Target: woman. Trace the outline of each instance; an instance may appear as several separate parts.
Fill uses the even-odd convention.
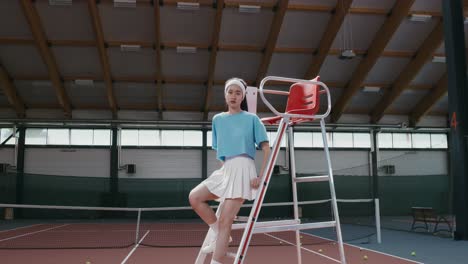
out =
[[[225,82],[225,100],[229,111],[214,115],[212,123],[212,146],[217,152],[217,157],[223,165],[221,169],[214,171],[212,175],[197,186],[190,192],[189,199],[191,205],[194,210],[210,227],[216,235],[214,240],[201,250],[205,253],[214,252],[211,263],[216,264],[221,263],[227,251],[232,224],[244,201],[254,199],[261,180],[257,177],[254,159],[257,145],[263,152],[263,160],[259,175],[262,177],[270,151],[266,129],[258,117],[241,109],[241,105],[245,97],[247,85],[242,79],[232,78]],[[212,200],[223,201],[223,206],[218,220],[214,212],[206,202]]]

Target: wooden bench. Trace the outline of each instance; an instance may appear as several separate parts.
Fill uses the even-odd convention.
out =
[[[411,209],[413,218],[413,222],[411,227],[411,231],[420,228],[422,228],[429,232],[429,227],[428,223],[436,223],[432,233],[436,233],[440,231],[445,231],[452,232],[452,227],[450,222],[443,216],[438,216],[435,210],[431,207],[412,207]],[[448,229],[438,229],[440,223],[445,223],[448,227]],[[419,221],[425,225],[423,226],[415,226]]]

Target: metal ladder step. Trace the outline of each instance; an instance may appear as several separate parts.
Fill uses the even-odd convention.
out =
[[[311,182],[318,182],[329,181],[329,176],[327,175],[321,175],[317,176],[313,176],[303,177],[298,177],[294,178],[294,180],[296,183]]]
[[[276,226],[280,226],[295,225],[300,224],[300,222],[299,220],[291,219],[290,220],[270,221],[260,222],[256,222],[255,228],[266,227]],[[245,223],[236,223],[232,225],[232,230],[243,229],[245,228],[247,224]]]
[[[336,225],[336,221],[328,221],[324,222],[307,223],[299,224],[286,225],[276,226],[271,226],[255,227],[253,231],[253,233],[270,233],[274,232],[293,231],[307,229],[314,229],[331,227],[335,227]]]
[[[234,220],[234,222],[247,222],[248,220],[248,216],[236,216]]]

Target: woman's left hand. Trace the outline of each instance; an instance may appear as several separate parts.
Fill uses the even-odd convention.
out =
[[[257,178],[251,180],[251,187],[255,189],[257,189],[260,185],[261,179],[257,177]]]

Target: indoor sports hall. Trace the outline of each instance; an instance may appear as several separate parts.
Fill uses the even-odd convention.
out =
[[[0,264],[148,264],[153,263],[238,264],[459,264],[468,263],[468,105],[467,80],[468,0],[0,0]]]

